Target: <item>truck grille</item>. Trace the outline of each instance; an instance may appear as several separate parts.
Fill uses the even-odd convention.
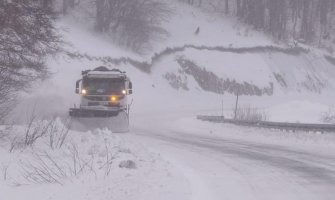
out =
[[[86,100],[95,101],[108,101],[110,100],[110,96],[84,96],[84,98],[88,99]],[[123,96],[118,96],[118,99],[121,100],[125,97]]]
[[[88,102],[88,106],[98,106],[113,107],[119,107],[120,105],[119,103],[105,102]]]

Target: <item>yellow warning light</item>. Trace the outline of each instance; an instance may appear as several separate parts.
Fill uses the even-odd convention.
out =
[[[82,89],[81,93],[84,95],[88,94],[86,93],[88,92],[84,89]]]
[[[117,101],[117,97],[115,96],[111,96],[110,100],[113,102]]]

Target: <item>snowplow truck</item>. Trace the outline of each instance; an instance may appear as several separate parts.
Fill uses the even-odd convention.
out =
[[[102,66],[96,68],[93,70],[88,70],[82,71],[82,79],[78,80],[76,84],[75,92],[81,95],[80,99],[80,103],[79,107],[70,108],[69,115],[72,117],[81,119],[86,118],[99,118],[97,119],[105,118],[118,117],[122,112],[123,125],[125,119],[129,124],[129,115],[130,105],[128,102],[128,95],[132,94],[132,83],[128,77],[127,77],[126,73],[117,69],[109,69],[106,67]]]

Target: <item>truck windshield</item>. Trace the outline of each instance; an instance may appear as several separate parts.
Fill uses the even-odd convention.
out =
[[[84,80],[83,85],[84,87],[87,91],[89,95],[105,95],[118,94],[122,94],[122,90],[126,89],[125,88],[125,83],[123,79],[113,79],[95,78],[92,78]]]

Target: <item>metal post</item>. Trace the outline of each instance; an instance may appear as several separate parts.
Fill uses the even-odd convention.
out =
[[[223,114],[224,111],[224,107],[223,109],[224,105],[224,102],[222,98],[222,111],[221,116],[223,119],[224,116],[224,112]]]
[[[237,116],[238,102],[239,98],[239,94],[237,91],[236,98],[235,110],[234,115],[234,119],[235,121]]]

